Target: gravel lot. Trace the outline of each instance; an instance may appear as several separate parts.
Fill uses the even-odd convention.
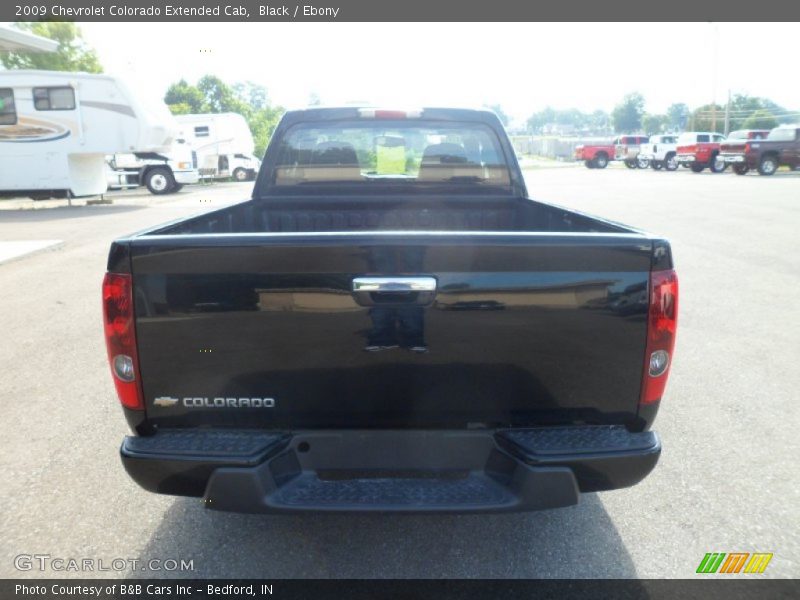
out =
[[[615,165],[603,171],[582,168],[534,168],[526,172],[532,196],[662,234],[671,240],[681,283],[681,321],[671,382],[656,425],[665,446],[660,465],[642,484],[627,490],[584,496],[579,506],[540,513],[491,516],[248,516],[204,511],[197,500],[153,495],[140,490],[123,472],[116,452],[126,429],[108,371],[101,328],[100,286],[109,244],[116,236],[249,196],[250,184],[226,184],[191,189],[166,199],[128,193],[119,195],[112,205],[0,210],[0,240],[63,240],[61,244],[0,265],[0,395],[4,403],[0,458],[0,577],[80,575],[84,574],[15,570],[14,556],[37,553],[76,558],[192,559],[193,573],[136,572],[132,575],[250,577],[691,577],[706,551],[775,553],[764,577],[798,577],[800,488],[797,484],[800,323],[797,306],[800,278],[800,173],[783,173],[770,177],[634,171]]]

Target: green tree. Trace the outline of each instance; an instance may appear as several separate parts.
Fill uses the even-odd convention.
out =
[[[643,96],[637,92],[627,94],[623,99],[622,102],[615,107],[612,112],[612,118],[615,130],[619,133],[633,133],[641,129],[645,101]]]
[[[284,111],[283,107],[277,106],[272,107],[266,107],[253,114],[248,121],[254,140],[255,147],[254,152],[256,156],[263,156],[264,153],[274,131]]]
[[[729,110],[730,110],[730,130],[754,128],[744,124],[757,112],[762,110],[767,111],[779,122],[789,122],[793,120],[788,111],[774,102],[766,98],[751,96],[743,94],[735,94],[731,99]]]
[[[724,133],[724,106],[708,104],[698,108],[693,112],[689,122],[688,129],[696,131],[714,131],[718,133]],[[716,120],[714,115],[716,112]]]
[[[268,96],[266,88],[259,84],[249,81],[232,84],[232,88],[235,95],[238,99],[247,104],[253,109],[258,110],[262,109],[268,106]]]
[[[669,119],[667,115],[651,114],[645,114],[642,119],[642,128],[647,135],[652,135],[662,133],[669,123]]]
[[[668,107],[666,112],[667,122],[667,127],[674,131],[683,131],[686,127],[692,112],[685,103],[673,103]]]
[[[210,112],[206,103],[204,95],[196,86],[190,84],[183,79],[170,85],[165,95],[164,100],[173,114],[197,114]]]
[[[769,111],[765,109],[759,109],[752,113],[743,123],[742,128],[745,129],[771,129],[778,126],[779,123],[777,118]]]
[[[19,22],[14,25],[27,32],[57,41],[59,45],[54,53],[35,53],[20,51],[0,51],[0,62],[6,69],[32,69],[62,71],[77,71],[93,73],[102,73],[103,69],[95,51],[84,42],[80,29],[73,22]]]
[[[541,133],[544,126],[555,122],[556,115],[556,111],[549,106],[544,109],[530,116],[527,122],[527,126],[528,132],[534,134]]]
[[[245,102],[237,95],[232,87],[228,85],[217,76],[210,75],[206,75],[198,81],[197,87],[202,93],[205,99],[206,104],[211,112],[217,113],[228,112],[236,112],[245,115],[251,110],[249,103]]]

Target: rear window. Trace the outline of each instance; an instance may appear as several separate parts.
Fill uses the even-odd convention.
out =
[[[794,128],[779,127],[771,130],[767,137],[768,140],[775,141],[794,141],[796,137],[796,129]]]
[[[14,125],[17,121],[16,111],[14,101],[13,90],[10,88],[0,88],[0,125]]]
[[[457,185],[475,189],[510,187],[510,174],[497,136],[491,128],[482,124],[415,120],[371,120],[314,122],[296,125],[288,130],[279,149],[272,182],[275,186],[295,186],[341,184],[368,189],[381,184],[401,187],[412,184],[424,184],[432,186]]]

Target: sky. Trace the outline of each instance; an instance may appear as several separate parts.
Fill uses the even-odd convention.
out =
[[[672,102],[685,102],[691,107],[726,99],[728,91],[767,97],[788,108],[800,110],[800,81],[792,65],[798,56],[798,24],[790,23],[358,23],[80,23],[86,41],[96,49],[107,72],[122,76],[146,93],[162,96],[169,84],[183,77],[193,84],[204,74],[216,74],[229,83],[247,80],[266,86],[271,101],[289,108],[305,106],[313,92],[326,104],[361,102],[385,106],[475,106],[499,103],[517,125],[543,107],[611,110],[627,92],[637,91],[645,95],[647,112],[662,113]],[[769,39],[769,53],[761,52],[763,39]]]

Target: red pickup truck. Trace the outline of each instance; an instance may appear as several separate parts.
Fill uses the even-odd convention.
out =
[[[604,169],[608,165],[609,161],[614,159],[616,140],[612,141],[593,144],[576,145],[574,157],[578,161],[583,161],[586,167],[591,169],[595,168]]]
[[[616,138],[613,141],[581,145],[576,146],[574,156],[576,161],[583,161],[587,168],[605,168],[611,160],[619,160],[624,162],[628,168],[645,168],[649,167],[649,161],[637,160],[641,145],[649,140],[646,136],[634,135],[624,135]]]
[[[724,135],[711,132],[685,132],[679,136],[677,144],[677,159],[679,164],[689,167],[695,173],[702,172],[707,166],[714,173],[721,173],[727,168],[727,164],[720,156],[720,145],[725,139]]]
[[[720,156],[727,164],[731,164],[735,173],[739,175],[744,175],[749,171],[749,167],[745,160],[745,153],[748,146],[747,142],[751,140],[761,140],[766,138],[770,130],[738,130],[731,133],[726,140],[720,146]]]

